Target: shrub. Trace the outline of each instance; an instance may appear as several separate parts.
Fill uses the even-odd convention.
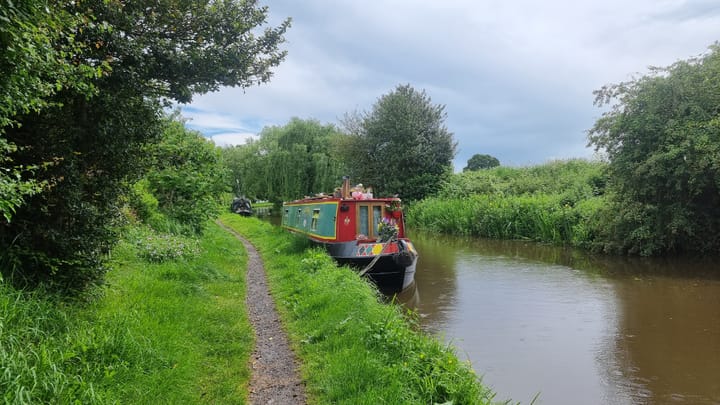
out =
[[[138,227],[132,229],[129,233],[128,238],[137,248],[138,255],[149,262],[156,263],[180,259],[192,259],[199,255],[200,251],[199,245],[199,241],[191,238],[177,235],[157,233],[145,228]]]

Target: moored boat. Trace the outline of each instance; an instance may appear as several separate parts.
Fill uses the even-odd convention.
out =
[[[348,264],[370,278],[382,292],[388,294],[397,293],[411,286],[413,282],[418,255],[413,244],[405,235],[404,217],[400,198],[374,198],[372,193],[357,187],[351,190],[346,178],[342,188],[337,190],[333,195],[321,195],[283,203],[282,226],[289,231],[304,235],[317,244],[322,245],[339,264]]]
[[[231,211],[242,216],[250,216],[253,214],[252,205],[249,199],[242,197],[235,197],[231,204]]]

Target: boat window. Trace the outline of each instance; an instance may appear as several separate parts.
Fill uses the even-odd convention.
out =
[[[369,217],[369,207],[365,205],[361,205],[357,208],[359,208],[358,231],[358,233],[369,237],[369,230],[368,223]]]
[[[357,233],[365,236],[369,238],[375,238],[378,232],[378,224],[382,221],[383,215],[383,204],[370,204],[364,205],[358,205],[357,229]]]
[[[373,214],[373,223],[374,225],[373,230],[373,234],[377,234],[379,230],[379,224],[382,220],[382,206],[378,205],[374,205],[372,206]]]
[[[313,211],[311,223],[311,228],[312,230],[316,230],[318,225],[319,215],[320,217],[320,209],[313,209]]]

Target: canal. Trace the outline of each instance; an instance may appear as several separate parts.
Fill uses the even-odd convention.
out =
[[[537,395],[536,404],[720,404],[720,265],[714,261],[626,258],[594,256],[582,252],[533,243],[468,239],[414,232],[411,236],[420,254],[416,277],[417,293],[407,304],[417,309],[422,329],[452,343],[461,358],[468,360],[484,382],[497,392],[497,400],[511,399],[528,405]]]

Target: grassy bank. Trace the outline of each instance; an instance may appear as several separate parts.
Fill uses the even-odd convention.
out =
[[[106,285],[81,301],[70,301],[40,293],[19,293],[0,284],[0,390],[4,403],[244,403],[247,396],[249,350],[252,346],[252,332],[244,310],[244,266],[246,257],[239,242],[213,224],[200,242],[168,235],[160,236],[136,227],[113,252]]]
[[[437,197],[425,199],[411,206],[407,216],[409,226],[445,233],[503,239],[523,239],[585,247],[590,247],[595,243],[602,221],[602,208],[606,206],[604,169],[603,163],[578,160],[553,162],[528,168],[513,168],[501,167],[473,172],[455,174],[444,186]]]
[[[327,404],[347,403],[358,404],[431,404],[436,403],[477,404],[490,403],[493,394],[479,383],[476,376],[466,363],[459,362],[452,349],[425,335],[419,334],[397,306],[380,304],[377,292],[354,272],[338,267],[323,251],[310,249],[305,241],[253,218],[244,218],[234,215],[226,215],[221,218],[223,222],[251,240],[262,255],[273,294],[297,352],[302,361],[302,371],[310,396],[316,403]]]

